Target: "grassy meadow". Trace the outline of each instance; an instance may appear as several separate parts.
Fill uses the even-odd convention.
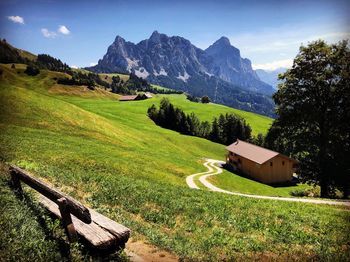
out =
[[[339,207],[244,198],[201,190],[191,190],[186,186],[185,177],[193,173],[206,171],[201,158],[224,159],[225,146],[200,138],[187,136],[156,126],[146,115],[147,108],[153,103],[158,104],[163,95],[145,101],[119,102],[118,96],[100,89],[91,91],[84,87],[66,86],[57,85],[53,79],[62,74],[43,70],[39,75],[30,78],[23,73],[24,66],[16,65],[16,69],[11,69],[9,65],[0,65],[3,72],[0,78],[0,108],[1,112],[0,131],[1,160],[22,167],[89,206],[132,229],[133,238],[143,240],[175,254],[181,259],[194,261],[241,260],[252,259],[281,260],[346,260],[349,256],[350,244],[349,223],[349,210]],[[272,120],[266,117],[213,104],[206,105],[188,102],[184,95],[166,95],[175,105],[180,107],[186,112],[195,112],[201,120],[209,120],[221,113],[234,112],[244,117],[251,126],[254,134],[265,133]],[[288,195],[287,189],[271,188],[225,172],[220,184],[238,183],[235,190],[241,192],[277,195]],[[7,186],[2,182],[1,191]]]

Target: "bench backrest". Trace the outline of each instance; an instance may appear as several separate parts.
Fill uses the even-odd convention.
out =
[[[12,181],[14,186],[21,190],[20,181],[24,182],[26,184],[37,191],[57,204],[59,204],[59,199],[65,199],[66,203],[67,211],[85,223],[90,224],[92,220],[91,219],[91,215],[88,209],[80,203],[74,199],[68,196],[57,190],[50,187],[50,186],[34,177],[27,172],[16,166],[11,165],[10,170]]]

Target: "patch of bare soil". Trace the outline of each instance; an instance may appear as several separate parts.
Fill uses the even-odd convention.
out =
[[[158,261],[167,262],[172,262],[180,260],[175,255],[170,253],[166,251],[161,250],[158,248],[152,245],[139,240],[135,241],[132,238],[127,242],[125,251],[128,256],[132,262],[154,262]]]

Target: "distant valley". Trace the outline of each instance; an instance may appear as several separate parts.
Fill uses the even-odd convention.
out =
[[[255,70],[256,73],[261,80],[272,86],[277,90],[279,81],[278,80],[278,75],[281,73],[283,73],[288,69],[286,68],[281,67],[274,70],[265,70],[259,69]]]
[[[252,68],[250,60],[241,57],[239,49],[231,45],[228,38],[222,37],[205,50],[196,47],[187,39],[177,36],[170,37],[154,31],[150,38],[136,44],[127,41],[120,36],[116,37],[114,42],[109,46],[107,52],[96,66],[85,68],[91,71],[99,73],[133,73],[140,77],[144,78],[152,83],[187,92],[195,96],[208,95],[213,102],[224,104],[233,107],[266,115],[273,116],[274,104],[270,96],[276,91],[272,86],[262,81]]]

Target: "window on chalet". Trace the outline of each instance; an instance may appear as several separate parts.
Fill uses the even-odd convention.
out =
[[[273,163],[271,161],[270,164],[271,168],[273,165]]]
[[[285,162],[283,160],[282,163],[283,167],[285,164]]]
[[[238,163],[241,163],[241,159],[238,159]]]

